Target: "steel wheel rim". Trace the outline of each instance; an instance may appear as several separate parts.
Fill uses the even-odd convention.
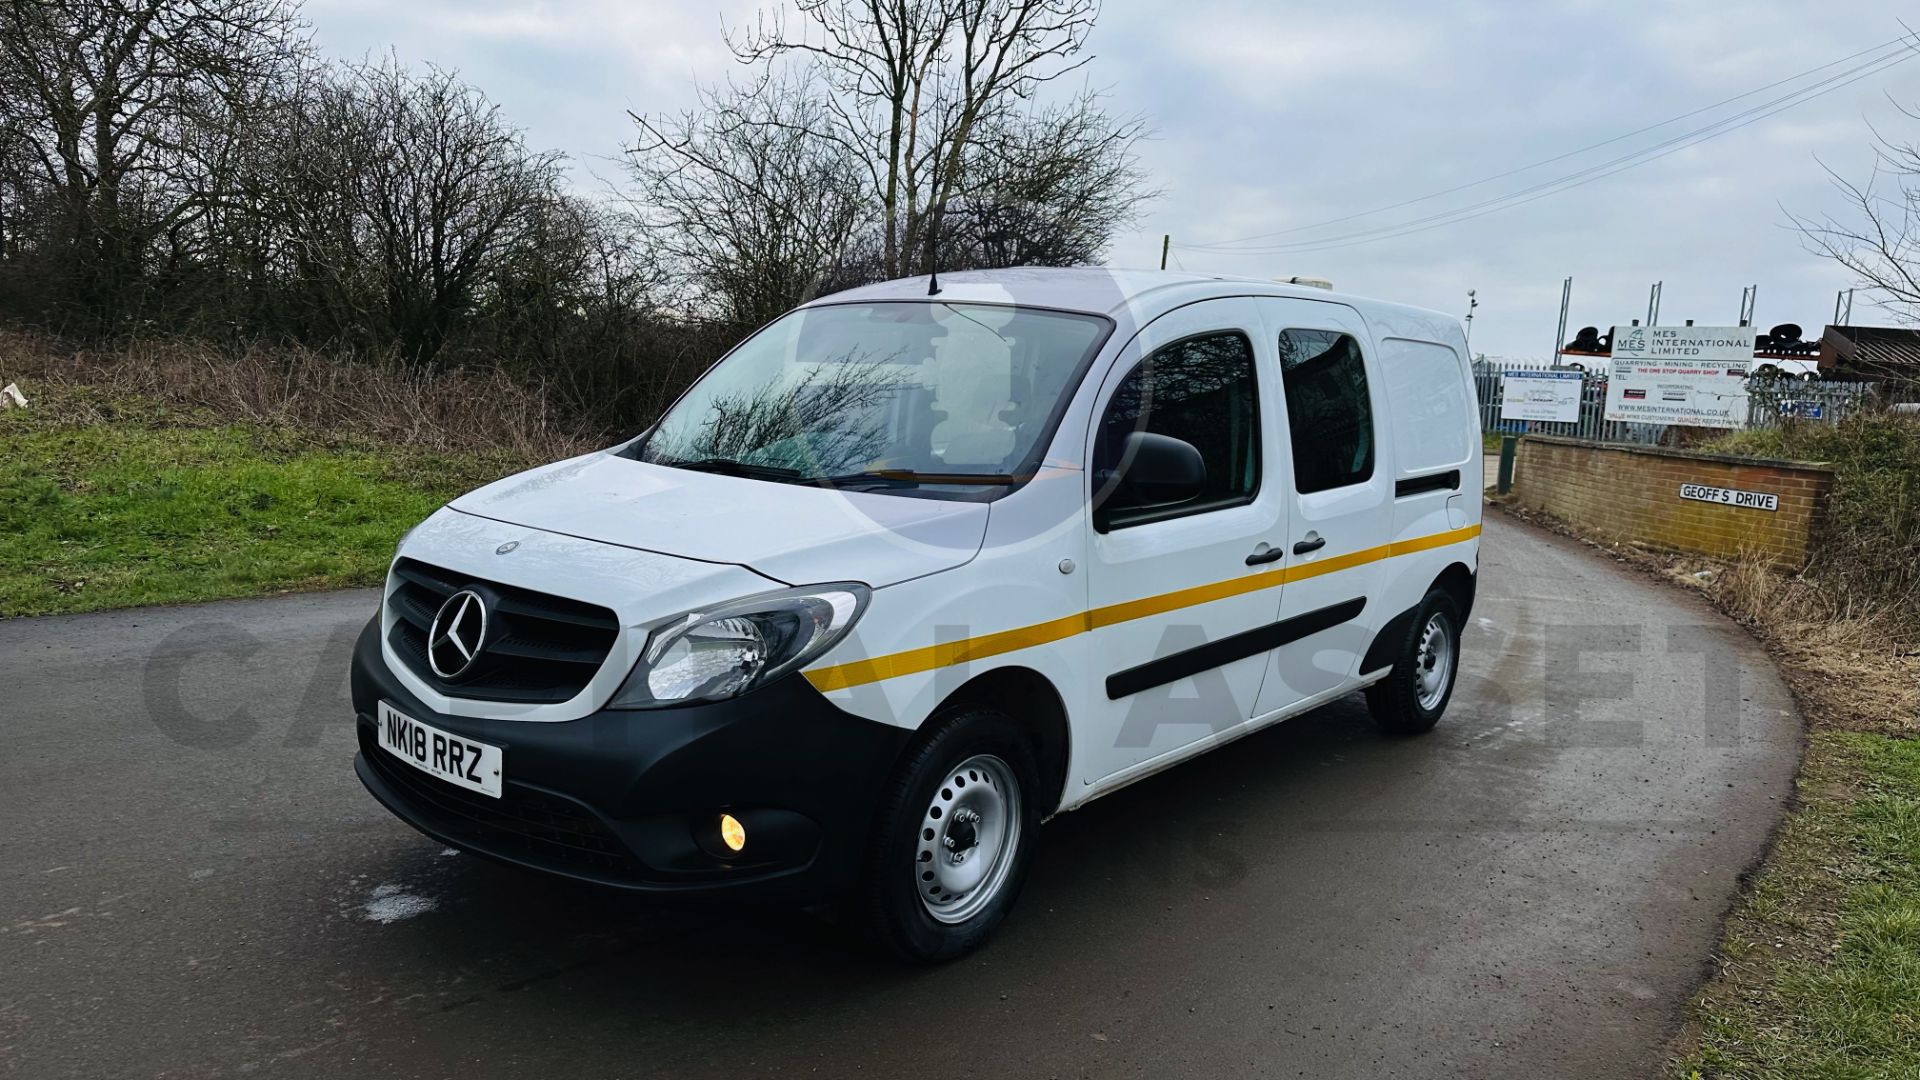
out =
[[[944,776],[925,811],[916,842],[912,871],[917,894],[930,917],[948,925],[963,923],[981,913],[1000,893],[1011,874],[1022,832],[1021,793],[1011,767],[997,756],[980,753],[962,762]]]
[[[1439,706],[1450,680],[1455,654],[1449,623],[1441,613],[1435,613],[1429,618],[1422,631],[1420,643],[1417,651],[1415,676],[1418,702],[1423,710],[1431,711]]]

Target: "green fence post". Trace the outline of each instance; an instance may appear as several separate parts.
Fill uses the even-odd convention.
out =
[[[1511,488],[1518,437],[1513,435],[1507,435],[1502,437],[1496,487],[1497,494],[1505,496]]]

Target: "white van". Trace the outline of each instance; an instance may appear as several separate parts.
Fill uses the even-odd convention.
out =
[[[1301,287],[1194,275],[1024,268],[897,281],[817,300],[764,327],[715,366],[631,443],[510,477],[452,501],[402,539],[378,616],[361,636],[352,665],[361,780],[393,813],[444,843],[521,866],[658,896],[843,903],[903,957],[953,958],[982,942],[1016,899],[1040,823],[1156,771],[1361,688],[1380,727],[1395,734],[1427,731],[1448,705],[1476,585],[1481,445],[1463,331],[1451,316]]]

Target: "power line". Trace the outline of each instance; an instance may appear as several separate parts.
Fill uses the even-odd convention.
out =
[[[1818,72],[1897,45],[1907,48],[1908,37],[1899,37],[1728,98],[1611,138],[1528,164],[1462,184],[1383,206],[1317,222],[1246,237],[1242,241],[1263,239],[1316,229],[1402,208],[1463,191],[1587,153],[1710,111],[1763,92],[1801,79]]]
[[[1877,58],[1800,89],[1683,134],[1609,160],[1476,203],[1409,220],[1347,234],[1269,246],[1247,247],[1230,246],[1244,241],[1229,241],[1208,245],[1185,245],[1190,250],[1204,250],[1216,253],[1280,253],[1299,250],[1316,250],[1400,234],[1409,227],[1456,217],[1462,220],[1483,215],[1471,212],[1488,208],[1501,209],[1500,203],[1519,205],[1534,199],[1520,197],[1550,189],[1582,186],[1571,181],[1611,175],[1738,129],[1871,76],[1912,59],[1920,53],[1904,50]]]
[[[1235,253],[1276,254],[1285,251],[1322,251],[1357,246],[1414,234],[1490,215],[1594,182],[1731,132],[1800,103],[1796,101],[1779,107],[1762,116],[1757,116],[1737,126],[1702,137],[1686,144],[1672,147],[1644,160],[1634,161],[1582,179],[1564,178],[1560,186],[1469,213],[1464,213],[1441,220],[1384,234],[1343,240],[1336,238],[1320,245],[1302,245],[1280,250],[1250,249],[1234,249]],[[1848,81],[1853,83],[1878,72],[1868,72]],[[1843,88],[1844,83],[1821,92],[1818,96]]]
[[[1374,242],[1467,220],[1537,200],[1630,169],[1731,132],[1880,73],[1920,54],[1904,49],[1861,64],[1809,86],[1660,143],[1496,197],[1423,217],[1337,236],[1267,246],[1236,247],[1255,237],[1202,245],[1177,245],[1186,250],[1222,254],[1272,254],[1330,249]]]

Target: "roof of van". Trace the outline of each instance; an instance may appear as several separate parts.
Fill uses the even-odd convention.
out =
[[[1182,272],[1091,267],[1020,267],[1003,269],[942,273],[939,277],[941,301],[1011,304],[1114,315],[1125,308],[1149,318],[1159,313],[1149,309],[1192,301],[1196,292],[1217,291],[1219,295],[1268,295],[1343,302],[1369,312],[1385,308],[1459,324],[1455,317],[1437,312],[1268,279]],[[859,287],[818,299],[814,303],[842,303],[847,301],[926,299],[929,278],[920,276]]]

